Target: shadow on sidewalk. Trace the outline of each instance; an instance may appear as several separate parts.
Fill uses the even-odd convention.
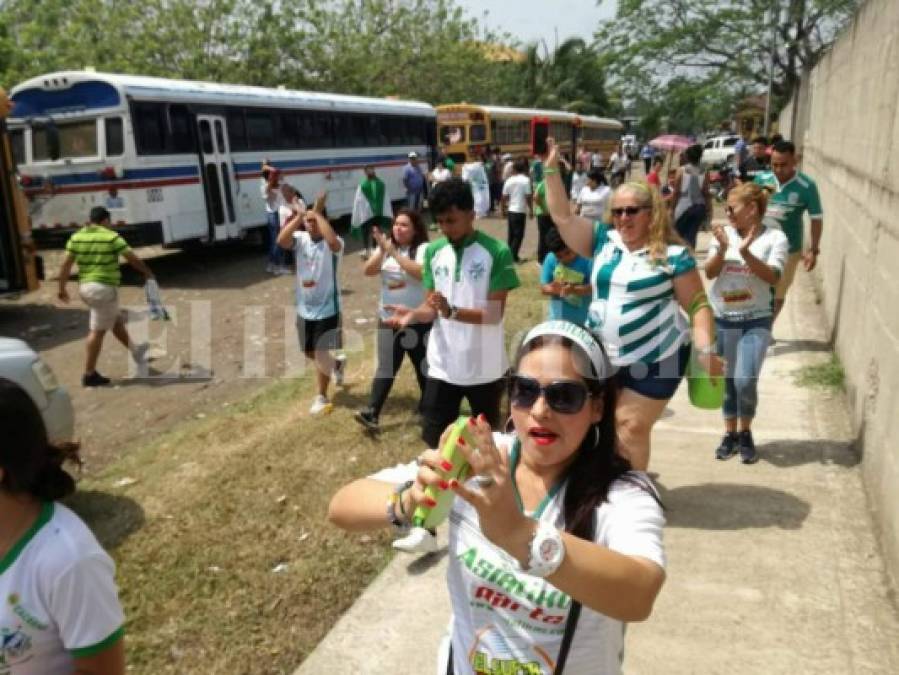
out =
[[[721,484],[713,483],[681,487],[669,490],[660,484],[656,483],[666,509],[667,527],[715,530],[734,530],[775,527],[791,530],[800,528],[811,511],[811,505],[803,500],[783,491],[770,488],[730,483]]]
[[[761,460],[781,468],[788,468],[815,463],[826,465],[835,465],[848,468],[858,465],[861,459],[851,443],[826,440],[785,440],[763,443],[756,446]]]
[[[775,344],[770,349],[771,356],[782,356],[788,354],[801,352],[814,353],[827,352],[831,351],[831,346],[825,341],[820,340],[798,339],[777,339]]]

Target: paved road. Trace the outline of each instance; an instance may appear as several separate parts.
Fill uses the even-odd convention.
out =
[[[899,622],[868,510],[843,396],[795,386],[791,373],[799,367],[829,358],[820,312],[809,276],[801,272],[775,333],[777,341],[764,365],[755,435],[762,458],[754,467],[712,459],[722,429],[719,416],[690,407],[683,386],[654,432],[652,465],[667,508],[668,578],[650,621],[628,627],[625,671],[633,675],[899,674]],[[388,675],[434,672],[437,645],[450,617],[445,582],[445,549],[430,560],[397,556],[295,674],[345,673]]]

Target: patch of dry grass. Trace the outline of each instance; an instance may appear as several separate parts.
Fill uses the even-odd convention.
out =
[[[84,480],[70,504],[85,518],[116,559],[121,596],[126,610],[129,671],[136,673],[291,673],[391,557],[389,530],[366,536],[344,534],[325,521],[328,499],[342,484],[415,455],[422,448],[415,414],[418,392],[409,365],[404,366],[382,416],[383,432],[378,440],[362,433],[351,414],[367,400],[371,358],[371,343],[364,355],[355,356],[350,386],[335,397],[335,412],[323,418],[309,418],[310,378],[280,381],[243,403],[206,418],[185,423],[147,445],[132,450],[100,474]],[[511,295],[507,311],[507,334],[512,337],[541,319],[544,309],[537,288],[538,269],[532,262],[519,268],[523,286]],[[137,479],[132,485],[119,485],[124,478]]]

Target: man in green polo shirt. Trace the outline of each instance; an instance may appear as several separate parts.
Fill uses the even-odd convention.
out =
[[[781,229],[788,239],[789,255],[776,288],[773,309],[773,316],[775,321],[784,304],[786,294],[794,279],[799,262],[803,260],[806,271],[811,271],[816,264],[823,227],[823,212],[816,184],[809,176],[796,170],[795,145],[788,141],[780,141],[774,145],[770,162],[771,170],[757,175],[753,181],[772,191],[764,218],[764,225]],[[803,213],[807,211],[811,222],[811,240],[809,249],[803,254]]]
[[[66,287],[74,264],[78,264],[79,286],[79,295],[90,310],[89,331],[87,342],[86,363],[82,383],[86,388],[110,384],[110,380],[99,373],[96,367],[105,334],[108,330],[128,349],[136,363],[140,365],[144,362],[148,344],[135,345],[131,340],[119,311],[118,300],[118,289],[121,281],[118,257],[123,256],[130,265],[148,280],[155,277],[142,260],[135,255],[122,237],[109,228],[111,215],[104,207],[98,206],[91,209],[90,222],[71,236],[66,245],[66,255],[59,273],[58,298],[66,304],[70,299]]]

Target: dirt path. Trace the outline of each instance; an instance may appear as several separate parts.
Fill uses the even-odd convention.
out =
[[[114,387],[84,390],[80,384],[84,358],[84,337],[87,331],[87,312],[77,300],[64,307],[55,300],[56,280],[45,281],[40,290],[0,306],[0,335],[22,338],[42,355],[72,396],[76,417],[76,433],[82,443],[87,472],[95,471],[124,452],[132,442],[148,440],[183,420],[234,404],[278,377],[290,376],[291,368],[303,362],[296,350],[292,276],[273,277],[264,271],[264,255],[249,244],[192,251],[165,251],[156,247],[139,251],[156,273],[166,305],[174,315],[171,322],[148,322],[139,277],[126,270],[120,304],[134,308],[137,313],[128,324],[132,335],[148,334],[156,355],[148,379],[129,372],[129,360],[121,346],[108,336],[99,364],[99,370],[114,380]],[[355,240],[347,239],[348,251],[342,267],[345,331],[354,330],[365,340],[375,326],[379,279],[363,277]],[[44,252],[48,273],[54,280],[61,256],[55,252]],[[536,225],[530,220],[523,251],[533,257]],[[493,218],[481,222],[486,231],[504,237],[504,223]],[[350,360],[350,372],[363,366]]]

